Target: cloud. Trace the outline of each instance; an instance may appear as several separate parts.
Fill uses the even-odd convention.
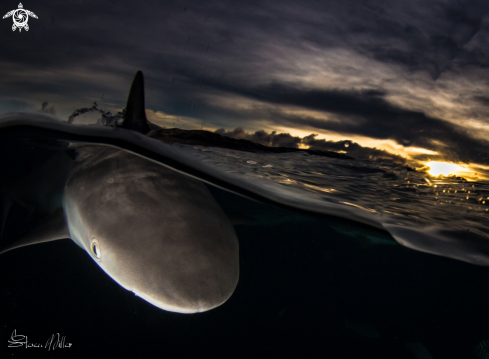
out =
[[[249,89],[205,81],[205,85],[252,98],[261,102],[287,106],[295,106],[336,115],[336,121],[304,115],[290,115],[279,109],[270,112],[270,121],[282,126],[309,128],[338,132],[347,136],[359,134],[367,137],[379,139],[391,139],[402,145],[419,147],[445,154],[447,160],[471,162],[475,160],[480,163],[489,163],[489,142],[485,139],[480,139],[472,137],[466,128],[440,119],[428,116],[421,112],[404,109],[388,102],[385,98],[386,93],[376,90],[366,89],[361,91],[323,90],[298,88],[285,84],[274,83]]]
[[[231,131],[227,131],[223,128],[217,129],[215,132],[225,136],[237,139],[244,139],[252,141],[266,146],[277,147],[283,147],[298,148],[302,141],[298,136],[293,136],[288,133],[281,133],[277,134],[277,132],[272,130],[271,134],[264,130],[255,131],[254,133],[247,133],[242,127],[238,127]]]
[[[200,128],[204,125],[203,121],[197,118],[191,117],[181,116],[177,116],[166,113],[159,111],[155,111],[150,109],[146,109],[146,116],[149,121],[155,124],[164,128],[176,128],[189,129]]]
[[[223,128],[217,129],[215,132],[225,136],[237,139],[246,139],[266,146],[277,147],[285,147],[298,148],[306,146],[307,148],[315,150],[330,151],[345,153],[357,159],[378,160],[389,161],[393,163],[406,164],[406,158],[381,150],[375,148],[363,147],[357,143],[348,140],[340,141],[328,141],[324,139],[316,139],[317,134],[312,134],[302,137],[292,135],[288,133],[277,133],[276,131],[268,132],[264,130],[255,131],[254,133],[248,133],[242,127],[238,127],[231,131],[226,130]]]

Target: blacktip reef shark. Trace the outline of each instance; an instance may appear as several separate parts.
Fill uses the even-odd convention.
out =
[[[24,179],[2,191],[2,231],[5,226],[11,204],[15,201],[24,204],[34,201],[49,214],[37,227],[0,249],[1,253],[27,245],[70,238],[80,247],[113,279],[123,287],[155,306],[164,310],[182,313],[204,312],[223,304],[232,294],[237,285],[239,274],[239,249],[237,236],[230,221],[203,183],[152,161],[119,148],[76,143],[77,158],[73,160],[63,151],[58,153]],[[123,128],[117,131],[148,133],[150,129],[144,110],[144,90],[142,73],[138,71],[130,91]],[[12,120],[31,115],[24,114],[8,117]]]
[[[480,265],[489,266],[489,246],[486,234],[471,230],[469,236],[458,236],[435,227],[408,228],[383,220],[380,216],[348,206],[316,200],[312,202],[303,202],[301,192],[285,193],[274,184],[247,180],[195,160],[178,149],[158,140],[158,126],[147,121],[144,110],[144,86],[142,73],[138,72],[131,88],[126,109],[126,117],[121,126],[77,125],[62,122],[42,114],[16,113],[0,115],[0,139],[5,138],[47,142],[74,148],[78,154],[75,161],[61,151],[34,173],[35,181],[21,180],[10,186],[0,187],[1,206],[0,221],[0,253],[27,245],[69,238],[85,250],[96,263],[120,285],[160,308],[181,313],[193,313],[211,309],[225,302],[233,293],[239,277],[239,252],[237,238],[231,223],[202,182],[254,200],[319,218],[345,218],[355,226],[359,223],[389,232],[397,243],[416,250]],[[2,238],[11,202],[26,204],[35,199],[35,204],[49,214],[36,228],[19,238]]]

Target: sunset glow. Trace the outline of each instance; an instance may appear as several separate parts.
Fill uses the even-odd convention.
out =
[[[473,172],[466,168],[459,165],[447,162],[440,162],[432,161],[425,164],[430,168],[427,172],[433,176],[437,176],[441,175],[445,176],[452,175],[462,175],[462,173]]]

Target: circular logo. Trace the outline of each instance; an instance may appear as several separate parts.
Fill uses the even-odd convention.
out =
[[[20,28],[24,27],[27,24],[28,20],[28,15],[25,9],[18,9],[14,11],[13,16],[13,21],[16,26]]]

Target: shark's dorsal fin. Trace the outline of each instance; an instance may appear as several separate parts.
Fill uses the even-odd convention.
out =
[[[35,228],[19,238],[5,246],[0,247],[0,254],[4,253],[13,249],[34,244],[42,243],[61,239],[70,238],[70,236],[64,212],[62,208],[59,208],[55,210],[47,217]]]
[[[144,83],[143,73],[139,70],[136,74],[131,87],[127,102],[125,118],[122,127],[127,129],[145,134],[149,132],[150,128],[145,113]]]

